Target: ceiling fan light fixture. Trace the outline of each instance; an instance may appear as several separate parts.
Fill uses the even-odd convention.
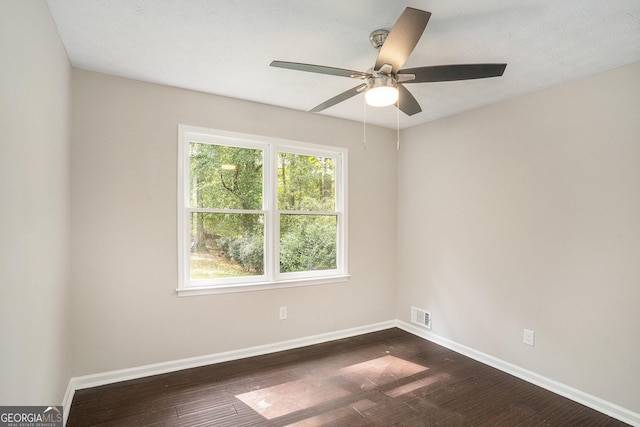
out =
[[[395,104],[398,100],[398,95],[399,97],[397,86],[394,78],[390,76],[376,76],[368,79],[365,94],[366,103],[371,106],[378,107],[383,107]]]

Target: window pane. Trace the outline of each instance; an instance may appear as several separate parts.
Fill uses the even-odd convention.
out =
[[[190,276],[191,280],[261,275],[264,271],[264,216],[260,214],[231,214],[203,213],[191,213],[191,229]]]
[[[328,158],[309,156],[280,152],[278,156],[278,197],[279,209],[284,210],[329,211],[335,211],[335,162],[333,158]]]
[[[336,254],[337,216],[330,215],[289,215],[281,214],[280,219],[280,269],[281,273],[292,272],[326,270],[337,269]]]
[[[230,209],[245,209],[258,210],[262,209],[262,184],[263,150],[224,146],[192,142],[190,146],[190,207],[205,208]]]

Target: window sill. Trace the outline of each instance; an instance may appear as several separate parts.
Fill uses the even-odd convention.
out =
[[[238,285],[238,284],[229,285],[207,286],[177,288],[176,292],[179,297],[218,294],[248,292],[296,287],[320,285],[348,281],[351,275],[341,275],[335,276],[317,278],[288,280],[275,282],[264,282]]]

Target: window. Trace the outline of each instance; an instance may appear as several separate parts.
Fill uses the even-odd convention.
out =
[[[336,282],[347,278],[346,182],[347,149],[185,126],[179,127],[178,212],[179,295],[228,292]]]

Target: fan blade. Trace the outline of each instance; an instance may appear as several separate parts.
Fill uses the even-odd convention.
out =
[[[414,96],[402,85],[398,84],[397,86],[399,91],[398,108],[403,112],[409,116],[416,114],[422,111],[420,106]]]
[[[319,112],[348,99],[356,95],[361,92],[365,87],[366,89],[366,84],[361,84],[338,95],[320,104],[311,110],[309,112]]]
[[[450,65],[430,66],[405,69],[398,71],[398,77],[403,84],[412,83],[434,82],[464,80],[485,78],[502,76],[507,64],[462,64],[460,65]],[[408,75],[414,75],[415,79],[407,79]],[[406,75],[407,77],[400,77]]]
[[[280,61],[272,61],[270,66],[294,70],[330,75],[353,78],[364,79],[371,76],[369,73],[351,70],[332,67],[309,64]]]
[[[428,23],[431,13],[413,8],[407,7],[397,21],[389,33],[379,52],[374,69],[378,72],[385,63],[391,65],[393,73],[397,72],[407,60],[409,56],[417,44]]]

